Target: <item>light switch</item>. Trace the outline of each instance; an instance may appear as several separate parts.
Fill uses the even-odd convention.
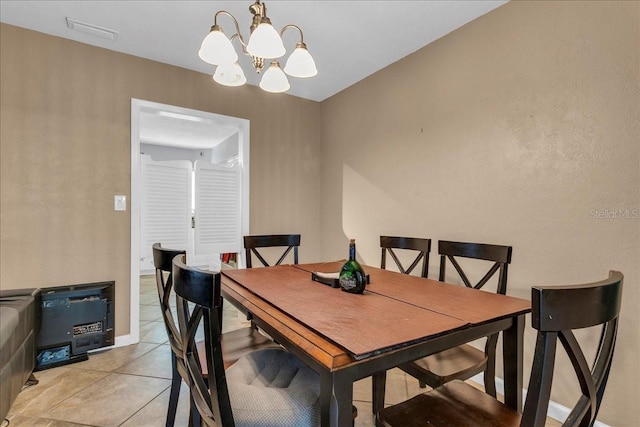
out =
[[[114,198],[114,210],[117,211],[126,211],[126,196],[124,195],[115,195]]]

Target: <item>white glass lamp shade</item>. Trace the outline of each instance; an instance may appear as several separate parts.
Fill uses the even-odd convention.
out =
[[[238,63],[233,64],[219,65],[216,69],[213,78],[217,83],[227,86],[240,86],[245,84],[247,80],[242,69]]]
[[[278,61],[273,61],[270,66],[264,74],[260,82],[259,86],[264,90],[268,92],[276,93],[280,93],[285,92],[290,89],[290,85],[286,76],[280,67]]]
[[[204,39],[198,53],[201,59],[206,62],[215,65],[225,65],[234,64],[238,59],[237,54],[231,42],[222,31],[221,28],[217,26],[212,27],[211,31]]]
[[[292,54],[290,55],[284,68],[285,73],[294,77],[303,78],[308,78],[317,75],[317,71],[315,63],[312,57],[308,51],[304,43],[298,43],[298,44]]]
[[[271,24],[263,21],[251,34],[247,47],[247,51],[250,55],[261,58],[270,59],[281,58],[286,52],[281,37]]]

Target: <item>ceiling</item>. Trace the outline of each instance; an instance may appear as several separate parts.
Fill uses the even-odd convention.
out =
[[[192,114],[187,110],[183,113],[177,113],[173,111],[167,111],[161,108],[145,108],[140,109],[139,116],[139,139],[141,143],[198,150],[211,148],[231,137],[240,131],[238,127],[229,125],[198,115]],[[178,106],[167,110],[179,110]]]
[[[290,79],[291,87],[289,94],[315,101],[322,101],[381,69],[497,7],[507,1],[466,0],[360,1],[349,0],[333,1],[329,0],[303,1],[265,0],[269,15],[274,26],[279,29],[288,24],[296,24],[303,30],[305,41],[320,73],[312,79]],[[247,10],[254,0],[214,1],[91,1],[16,1],[0,0],[0,21],[45,33],[209,74],[213,73],[215,67],[200,60],[197,53],[201,42],[213,23],[213,16],[219,9],[227,10],[238,19],[243,36],[247,41],[252,14]],[[116,40],[109,40],[67,28],[66,17],[118,32]],[[258,85],[258,77],[250,68],[249,59],[241,54],[240,63],[244,68],[249,84]],[[218,22],[229,37],[235,28],[230,18],[221,15]],[[290,51],[298,40],[295,32],[289,31],[284,34],[285,47]]]

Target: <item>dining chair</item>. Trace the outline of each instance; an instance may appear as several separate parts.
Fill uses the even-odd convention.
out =
[[[195,409],[193,416],[196,425],[217,426],[320,426],[320,409],[319,405],[320,383],[318,374],[290,353],[280,348],[256,350],[243,356],[225,371],[222,355],[220,313],[221,290],[220,273],[200,270],[185,265],[185,255],[177,255],[173,261],[174,290],[177,296],[177,314],[182,352]],[[197,345],[196,334],[200,327],[204,332],[204,349]]]
[[[487,337],[483,351],[469,344],[464,344],[399,366],[402,370],[418,379],[422,388],[428,385],[433,388],[455,379],[465,380],[484,371],[484,384],[486,392],[492,396],[496,397],[495,380],[495,362],[498,333]],[[508,265],[511,261],[512,247],[499,245],[475,243],[444,241],[438,241],[438,250],[440,257],[439,280],[444,282],[446,278],[445,272],[447,261],[452,264],[465,286],[476,289],[481,289],[498,272],[496,292],[500,294],[505,294],[507,289],[507,281]],[[485,275],[476,283],[472,283],[458,261],[461,258],[489,261],[493,263]]]
[[[620,272],[610,271],[607,280],[581,285],[557,286],[537,286],[532,288],[532,325],[538,332],[524,410],[522,415],[489,395],[460,380],[453,381],[403,402],[380,410],[376,417],[381,426],[392,427],[446,426],[511,426],[544,427],[546,420],[554,371],[554,363],[559,340],[570,360],[581,392],[563,427],[592,426],[595,422],[603,397],[611,367],[616,339],[622,292],[623,276]],[[582,347],[572,330],[599,327],[601,331],[593,362],[590,366],[585,357]],[[569,380],[564,376],[563,383]]]
[[[273,265],[280,265],[291,251],[293,248],[293,263],[298,265],[298,250],[301,238],[300,234],[288,234],[284,235],[260,235],[244,236],[244,246],[246,254],[246,268],[252,268],[252,254],[266,267],[270,265],[257,248],[265,248],[284,247],[285,249],[281,256]]]
[[[431,248],[431,239],[403,237],[380,236],[381,258],[381,268],[386,270],[386,258],[388,253],[394,261],[400,273],[406,274],[410,274],[422,260],[421,277],[428,277],[429,255]],[[400,249],[404,251],[417,251],[418,253],[412,263],[406,269],[402,264],[394,250],[395,249]]]
[[[166,427],[174,425],[181,383],[183,379],[188,385],[188,380],[185,362],[182,356],[182,346],[178,329],[176,325],[170,303],[170,298],[173,285],[172,274],[172,259],[179,255],[185,255],[185,251],[165,248],[164,249],[159,242],[152,245],[157,289],[164,323],[171,349],[172,377],[168,410],[166,421]],[[250,327],[245,327],[222,334],[222,355],[225,366],[230,366],[245,354],[253,350],[261,348],[279,347],[258,331]],[[200,346],[204,347],[204,343],[200,342]],[[222,317],[218,320],[222,322]]]
[[[246,258],[246,268],[253,268],[252,258],[252,254],[255,255],[264,267],[272,266],[257,249],[261,248],[285,248],[284,251],[273,265],[274,266],[280,265],[293,249],[293,264],[298,264],[298,251],[301,239],[301,234],[285,234],[283,235],[252,235],[244,236],[244,243]],[[356,407],[352,405],[352,418],[355,422],[358,413]],[[251,314],[247,312],[247,319],[252,320]],[[258,329],[257,325],[252,321],[252,327]]]

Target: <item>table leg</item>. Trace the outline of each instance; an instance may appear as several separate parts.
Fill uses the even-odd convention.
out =
[[[341,372],[336,372],[330,373],[328,372],[321,375],[320,390],[321,425],[324,427],[348,427],[352,426],[352,421],[353,381]]]
[[[525,321],[525,315],[521,315],[513,318],[513,323],[511,327],[504,331],[503,336],[504,381],[504,388],[505,404],[519,412],[522,411],[523,364],[524,331]]]

